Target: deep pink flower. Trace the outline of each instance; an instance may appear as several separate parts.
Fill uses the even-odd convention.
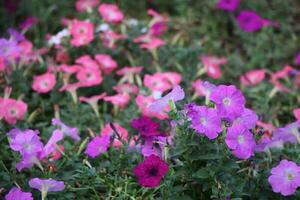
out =
[[[32,26],[38,23],[39,21],[39,19],[38,18],[33,16],[28,16],[30,17],[25,18],[25,20],[21,22],[19,26],[21,28],[19,29],[25,30],[23,29],[28,29]]]
[[[222,130],[221,123],[221,119],[218,115],[217,111],[215,109],[209,108],[205,106],[196,106],[196,105],[189,109],[187,114],[190,119],[191,117],[192,122],[191,127],[192,128],[198,133],[206,136],[210,139],[215,139]]]
[[[5,196],[5,200],[33,200],[32,194],[29,192],[23,192],[20,188],[16,187],[14,187],[10,189],[9,193]]]
[[[110,124],[109,123],[104,126],[104,127],[101,131],[100,135],[103,136],[113,136],[114,140],[113,141],[113,146],[115,147],[119,147],[123,144],[116,135],[116,134],[113,129],[112,129]],[[114,126],[119,135],[122,139],[124,141],[128,141],[128,131],[123,127],[119,124],[117,123],[113,123]]]
[[[77,0],[75,6],[77,11],[81,12],[85,12],[90,10],[98,5],[99,1],[100,0]]]
[[[47,93],[53,89],[56,83],[56,78],[54,74],[48,72],[42,75],[34,76],[33,84],[32,86],[33,90],[34,90],[39,93]]]
[[[115,60],[113,60],[111,56],[106,54],[99,54],[95,55],[96,62],[97,61],[99,63],[100,69],[106,74],[110,74],[116,67],[117,69],[117,64]]]
[[[160,124],[154,121],[151,118],[144,116],[141,117],[136,119],[133,119],[131,122],[131,126],[137,130],[143,137],[158,136],[162,135],[162,133],[158,130],[160,125]]]
[[[104,21],[112,23],[118,23],[122,22],[122,21],[124,17],[123,13],[120,10],[117,5],[113,4],[106,4],[104,3],[100,5],[98,9],[99,14],[100,14]]]
[[[183,89],[178,85],[174,87],[172,91],[163,97],[159,99],[154,101],[149,107],[149,109],[153,112],[159,113],[162,112],[169,103],[171,100],[174,103],[183,99],[184,99],[185,95]]]
[[[212,91],[210,98],[216,105],[220,117],[232,119],[237,117],[241,115],[244,109],[245,101],[245,99],[241,91],[236,88],[236,87],[232,85],[228,86],[224,85],[219,85],[216,89]]]
[[[291,161],[285,160],[281,160],[279,164],[271,170],[271,175],[268,179],[268,181],[272,187],[272,190],[277,193],[281,193],[284,197],[285,196],[291,195],[295,193],[297,188],[300,186],[300,167],[295,163]]]
[[[228,11],[232,11],[236,10],[239,5],[239,0],[219,0],[217,4],[217,7],[220,9]]]
[[[94,138],[89,142],[85,151],[85,154],[89,155],[90,157],[94,158],[100,154],[106,152],[109,146],[110,142],[110,136],[108,135],[104,135],[102,136],[97,136]]]
[[[256,85],[263,81],[265,77],[265,73],[266,73],[264,69],[259,69],[257,70],[251,70],[245,73],[245,74],[240,77],[240,80],[242,84],[247,86],[250,85]]]
[[[152,9],[148,9],[147,11],[148,15],[152,16],[153,17],[151,21],[150,20],[149,29],[149,34],[151,35],[158,36],[162,34],[166,31],[168,27],[167,26],[168,18],[165,17],[160,14],[154,10]]]
[[[169,168],[168,164],[162,160],[157,156],[153,155],[147,157],[143,162],[139,164],[134,168],[134,172],[138,179],[139,184],[145,187],[149,187],[151,188],[159,186],[160,183],[163,176],[168,172]]]
[[[202,63],[208,75],[209,76],[214,79],[217,79],[221,77],[221,72],[220,65],[228,64],[227,63],[227,59],[225,58],[220,58],[213,56],[205,55],[200,57]]]
[[[94,38],[94,24],[91,22],[86,21],[74,20],[71,25],[70,30],[70,32],[72,36],[71,44],[76,47],[86,45],[90,43]]]
[[[23,100],[18,100],[6,98],[4,98],[0,100],[0,118],[4,118],[5,121],[10,124],[16,124],[17,120],[21,120],[23,119],[25,114],[27,111],[27,104],[22,101]]]
[[[50,179],[46,179],[34,178],[30,180],[29,181],[29,186],[32,188],[36,189],[40,191],[42,195],[42,199],[45,199],[47,195],[48,192],[56,192],[64,190],[65,186],[63,181],[57,181],[51,178]]]
[[[254,32],[260,30],[265,24],[266,26],[266,20],[260,17],[255,11],[248,10],[244,10],[240,12],[240,14],[236,17],[238,23],[240,27],[240,28],[246,32]]]
[[[300,65],[300,53],[297,53],[294,60],[295,60],[295,64]]]
[[[62,120],[57,119],[53,118],[55,119],[52,119],[52,125],[54,125],[59,126],[61,130],[64,134],[65,135],[66,135],[77,141],[81,140],[80,139],[79,132],[80,131],[76,128],[68,126],[61,121]]]
[[[236,126],[229,128],[226,136],[225,141],[227,145],[233,152],[233,153],[237,158],[242,159],[248,159],[251,155],[255,154],[253,152],[256,144],[252,134],[248,129],[243,126],[239,125],[236,125]]]
[[[300,108],[297,108],[293,110],[293,113],[296,119],[299,120],[300,120]]]

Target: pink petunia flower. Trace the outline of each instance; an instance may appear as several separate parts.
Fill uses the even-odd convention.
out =
[[[159,186],[160,183],[163,176],[168,172],[169,168],[168,164],[162,160],[157,156],[153,155],[147,157],[143,162],[139,164],[134,168],[134,172],[137,177],[139,184],[145,187],[149,187],[151,188]]]
[[[205,106],[197,106],[195,105],[190,108],[188,108],[188,112],[187,115],[192,121],[191,128],[193,128],[198,133],[206,136],[210,139],[215,139],[222,130],[221,123],[221,119],[218,115],[217,111],[215,109],[209,108]]]
[[[120,10],[117,5],[113,4],[106,4],[104,3],[100,5],[98,9],[99,14],[100,14],[104,21],[111,23],[119,23],[123,21],[124,17],[123,13]]]
[[[71,25],[70,28],[70,32],[72,36],[71,44],[76,47],[83,46],[89,44],[94,38],[94,24],[91,22],[86,21],[74,20]]]
[[[236,10],[239,5],[240,1],[239,3],[239,0],[219,0],[217,4],[217,8],[227,11],[230,11],[231,12]]]
[[[34,76],[33,84],[32,86],[33,90],[34,90],[39,93],[47,93],[53,89],[56,83],[56,78],[54,74],[48,72],[42,75]]]
[[[240,116],[244,109],[245,103],[245,99],[241,91],[236,88],[236,87],[232,85],[228,86],[224,85],[219,85],[217,88],[212,91],[210,98],[216,105],[220,117],[225,118],[232,119],[237,117]]]
[[[291,161],[285,160],[281,160],[279,164],[271,170],[271,176],[269,176],[268,181],[272,187],[272,190],[277,193],[281,193],[283,196],[287,196],[291,195],[295,193],[297,188],[300,186],[300,167],[295,163]]]
[[[84,153],[93,158],[97,157],[100,153],[102,153],[106,152],[109,146],[110,141],[110,137],[109,135],[105,135],[103,136],[97,136],[94,138],[89,142],[85,151],[86,152]]]
[[[48,192],[56,192],[64,190],[65,186],[64,182],[62,181],[57,181],[51,178],[47,179],[33,178],[29,180],[29,186],[32,188],[36,189],[40,191],[42,196],[42,199],[45,199],[47,195]]]
[[[116,67],[117,69],[117,64],[115,60],[113,60],[111,56],[106,54],[98,54],[96,55],[95,56],[95,60],[99,63],[100,69],[106,74],[110,74]]]
[[[135,101],[139,108],[143,116],[151,117],[155,117],[162,120],[168,118],[168,114],[167,113],[170,109],[170,107],[169,106],[165,107],[163,111],[158,113],[156,112],[152,112],[149,107],[155,100],[152,96],[148,96],[148,97],[142,95],[138,95],[135,100]]]
[[[265,75],[266,73],[264,69],[260,69],[256,70],[251,70],[246,73],[240,77],[240,80],[242,84],[247,86],[252,85],[256,85],[263,81],[265,77]]]
[[[20,188],[16,187],[14,187],[10,189],[9,193],[5,196],[5,200],[33,200],[32,194],[29,192],[23,192]]]
[[[113,146],[115,147],[119,147],[123,144],[116,135],[116,134],[113,129],[112,129],[110,124],[109,123],[104,126],[104,127],[101,131],[100,135],[103,136],[109,136],[114,138],[113,142]],[[128,141],[128,131],[123,127],[119,124],[117,123],[113,123],[113,125],[119,135],[124,141]]]
[[[151,37],[149,41],[145,42],[140,45],[140,48],[145,49],[152,50],[162,46],[165,45],[165,41],[163,41],[163,40],[159,38]]]
[[[105,46],[112,49],[116,48],[116,42],[119,40],[127,38],[127,36],[122,34],[114,33],[116,32],[111,31],[107,30],[109,31],[105,31],[99,35],[99,36],[102,41],[104,45]]]
[[[117,75],[122,76],[121,81],[120,79],[120,83],[128,82],[129,83],[133,83],[134,81],[133,82],[134,78],[134,75],[141,73],[141,72],[143,69],[143,67],[141,66],[136,66],[128,67],[130,66],[126,66],[121,69],[120,69],[117,71],[116,72]]]
[[[162,34],[166,31],[168,27],[167,26],[168,18],[165,17],[160,14],[154,10],[152,9],[148,9],[147,11],[148,15],[152,16],[153,17],[151,21],[150,20],[149,29],[149,34],[154,36],[158,36]]]
[[[75,60],[75,63],[82,66],[83,68],[96,70],[97,68],[98,70],[99,66],[97,62],[93,59],[92,58],[90,55],[84,55],[80,57]]]
[[[118,107],[123,108],[127,106],[130,100],[130,95],[126,93],[120,93],[122,94],[118,94],[111,96],[107,96],[103,98],[104,100],[105,101],[110,102],[114,105]]]
[[[203,65],[205,70],[208,75],[209,76],[214,79],[217,79],[221,77],[221,72],[220,65],[224,65],[227,64],[227,59],[225,58],[220,58],[213,56],[201,56],[200,59]]]
[[[300,108],[297,108],[293,110],[293,113],[296,119],[299,120],[300,120]]]
[[[102,93],[99,95],[93,96],[88,98],[86,97],[81,97],[78,99],[82,102],[85,102],[89,104],[90,104],[90,105],[98,117],[99,116],[100,116],[98,109],[98,101],[102,99],[106,96],[106,93]]]
[[[158,113],[162,112],[169,103],[171,101],[174,103],[178,101],[183,100],[185,96],[185,94],[182,88],[178,85],[174,87],[172,91],[163,97],[154,101],[149,107],[149,108],[151,111],[152,112]]]
[[[27,111],[27,104],[20,100],[18,100],[7,98],[2,98],[4,99],[0,99],[0,118],[2,118],[8,123],[14,125],[12,124],[16,124],[17,120],[21,120],[23,119],[25,114]]]
[[[160,92],[160,95],[157,97],[159,98],[162,93],[170,89],[172,89],[172,86],[164,74],[160,73],[156,73],[152,75],[150,75],[146,74],[143,81],[145,86],[151,90],[153,95],[156,92]]]
[[[229,128],[226,136],[225,141],[227,145],[233,152],[233,153],[237,158],[242,159],[248,159],[251,155],[255,154],[253,152],[256,145],[255,141],[252,134],[248,129],[243,126],[239,125],[236,125],[236,126]]]
[[[119,84],[115,86],[113,86],[113,90],[114,90],[119,93],[135,94],[137,94],[139,90],[139,89],[136,85],[127,83],[128,84]]]
[[[98,85],[102,83],[103,79],[101,72],[99,69],[89,68],[82,68],[77,72],[76,77],[81,85],[81,87],[88,87]]]
[[[93,8],[97,6],[99,2],[99,0],[77,0],[75,6],[77,11],[80,12],[84,12],[89,11]]]

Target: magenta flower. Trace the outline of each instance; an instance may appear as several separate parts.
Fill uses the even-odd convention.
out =
[[[20,188],[16,187],[13,187],[5,197],[5,200],[33,200],[32,194],[29,192],[23,192]]]
[[[241,11],[237,18],[238,23],[242,30],[243,30],[246,32],[254,32],[259,30],[263,27],[265,20],[260,17],[256,12],[248,10],[245,10]]]
[[[210,98],[216,105],[218,113],[222,118],[226,118],[233,119],[239,116],[240,116],[244,109],[245,101],[245,99],[241,91],[236,88],[236,87],[232,85],[228,86],[224,85],[220,85],[215,89],[211,92]]]
[[[300,53],[296,53],[298,54],[295,56],[295,64],[300,65]]]
[[[134,172],[138,179],[138,183],[143,186],[152,188],[160,185],[160,182],[163,176],[168,172],[169,168],[168,164],[162,160],[157,156],[153,155],[152,155],[148,157],[143,161],[143,162],[139,164],[134,168]]]
[[[46,179],[34,178],[29,181],[29,183],[30,187],[36,189],[40,191],[42,195],[42,200],[44,200],[46,197],[48,192],[56,192],[64,190],[65,186],[63,181],[57,181],[53,179]]]
[[[219,2],[217,4],[217,8],[227,11],[232,11],[236,10],[239,5],[239,0],[219,0]]]
[[[225,141],[228,147],[232,150],[233,150],[233,154],[238,158],[243,159],[248,159],[253,153],[255,146],[255,141],[251,132],[243,126],[237,125],[236,126],[229,128],[226,136]]]
[[[71,127],[68,126],[61,121],[62,120],[57,119],[53,118],[55,119],[52,119],[52,125],[55,125],[60,126],[61,129],[64,134],[65,135],[66,135],[70,137],[75,140],[79,141],[80,140],[79,131],[77,128]]]
[[[86,154],[91,157],[94,158],[100,154],[106,152],[109,146],[110,142],[110,136],[108,135],[104,135],[102,136],[97,136],[94,138],[89,142],[85,151],[85,155]]]
[[[137,119],[133,119],[131,122],[131,126],[136,129],[137,129],[140,134],[144,137],[157,136],[162,135],[160,131],[158,130],[159,128],[159,123],[158,123],[154,121],[150,118],[145,116],[143,116]]]
[[[232,126],[240,124],[241,125],[245,126],[245,128],[250,129],[254,128],[256,125],[257,120],[258,122],[258,117],[256,113],[252,110],[247,108],[245,108],[241,114],[241,116],[240,116],[235,119],[234,118],[233,124]]]
[[[172,91],[163,97],[153,102],[149,107],[150,111],[158,113],[164,110],[165,108],[169,103],[171,100],[174,103],[183,99],[184,99],[185,95],[185,94],[182,88],[178,85],[174,87]]]
[[[205,106],[199,106],[193,105],[191,111],[190,109],[187,115],[191,118],[192,122],[191,127],[192,128],[197,131],[197,133],[207,136],[210,139],[215,139],[222,130],[221,124],[221,120],[216,110]]]
[[[295,163],[291,161],[286,160],[282,160],[276,167],[272,168],[271,172],[271,176],[268,178],[268,182],[272,185],[272,190],[277,193],[281,193],[284,197],[285,196],[291,195],[296,192],[296,188],[300,186],[300,167]]]

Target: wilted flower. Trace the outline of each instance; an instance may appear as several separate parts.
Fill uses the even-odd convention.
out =
[[[161,180],[164,175],[168,172],[169,168],[168,164],[162,160],[158,157],[158,156],[152,155],[148,157],[143,161],[143,162],[139,164],[134,168],[134,172],[138,179],[139,184],[145,187],[149,187],[151,188],[159,186]]]
[[[36,92],[41,93],[47,93],[52,90],[56,83],[56,79],[54,74],[48,72],[46,73],[41,75],[35,76],[34,75],[34,79],[32,87]]]
[[[233,150],[233,154],[238,158],[243,159],[248,159],[251,155],[255,154],[253,152],[256,144],[252,134],[248,129],[243,126],[239,125],[236,125],[236,126],[229,128],[226,136],[225,141],[228,147],[232,150]]]
[[[212,91],[210,98],[216,105],[218,112],[218,113],[222,118],[226,118],[233,119],[241,115],[244,109],[245,101],[245,99],[241,91],[236,88],[236,87],[232,85],[228,86],[224,85],[221,85]]]
[[[29,181],[29,183],[30,187],[36,189],[40,191],[42,195],[42,199],[44,200],[46,197],[48,192],[56,192],[64,190],[65,186],[63,181],[57,181],[53,179],[46,179],[34,178]]]
[[[218,115],[217,111],[215,109],[209,108],[205,106],[197,106],[195,105],[187,109],[187,115],[192,121],[191,128],[192,128],[198,132],[196,133],[202,134],[206,136],[210,139],[215,139],[222,130],[221,123],[221,119]]]
[[[23,192],[20,188],[16,187],[14,187],[10,189],[9,193],[5,196],[5,200],[33,200],[32,194],[29,192]]]
[[[285,160],[281,160],[279,164],[271,170],[271,175],[268,179],[268,181],[271,185],[272,186],[272,190],[277,193],[281,193],[284,197],[285,196],[291,195],[295,193],[297,188],[300,186],[300,167],[295,163],[291,161]]]

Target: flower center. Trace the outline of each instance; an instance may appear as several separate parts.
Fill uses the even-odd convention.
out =
[[[157,176],[158,171],[157,168],[152,167],[148,172],[150,176]]]
[[[223,104],[227,106],[229,106],[231,104],[231,100],[227,97],[226,96],[223,100]]]
[[[17,114],[17,110],[15,108],[11,108],[9,111],[9,112],[12,116],[16,116]]]
[[[289,173],[288,172],[287,178],[288,176],[288,180],[292,180],[293,178],[293,174]]]
[[[200,123],[205,126],[206,124],[207,126],[207,121],[205,117],[201,117],[200,119]]]
[[[238,143],[240,144],[244,142],[244,136],[243,135],[239,135],[237,138]]]

